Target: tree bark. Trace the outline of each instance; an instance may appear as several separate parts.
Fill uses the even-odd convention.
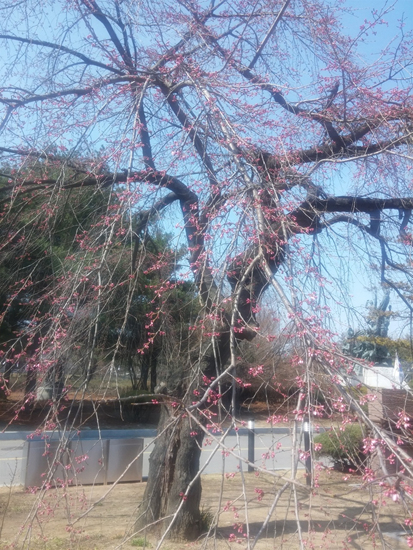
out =
[[[221,326],[222,331],[214,346],[207,342],[201,352],[201,359],[178,362],[168,373],[167,387],[164,393],[174,397],[165,396],[158,428],[158,437],[150,457],[148,480],[140,510],[139,516],[135,525],[137,531],[147,528],[156,532],[164,532],[170,526],[167,537],[179,540],[192,540],[200,534],[200,514],[201,480],[198,476],[204,431],[199,425],[204,423],[205,417],[195,410],[193,415],[198,417],[198,425],[185,411],[185,406],[191,405],[194,398],[194,389],[201,391],[200,377],[204,375],[210,378],[220,373],[230,357],[229,334],[228,327]]]
[[[141,369],[140,384],[139,386],[141,390],[148,390],[148,385],[149,375],[150,373],[150,389],[153,394],[155,391],[155,387],[157,383],[157,362],[159,351],[155,349],[150,349],[148,353],[147,353],[142,356]]]
[[[3,384],[0,388],[0,400],[4,400],[8,398],[10,387],[11,389],[11,380],[10,380],[14,365],[12,364],[14,363],[6,363],[5,369],[4,371],[3,378],[0,377],[0,384]]]
[[[200,526],[200,514],[201,482],[200,477],[193,481],[199,470],[200,458],[204,433],[192,425],[190,420],[187,416],[180,414],[174,416],[175,411],[169,405],[163,405],[162,410],[159,431],[160,435],[150,456],[148,481],[136,526],[136,530],[147,528],[156,531],[163,532],[172,524],[169,534],[173,539],[192,540],[199,536]],[[192,481],[191,488],[187,490]]]

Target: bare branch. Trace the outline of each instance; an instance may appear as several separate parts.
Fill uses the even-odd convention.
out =
[[[260,45],[248,67],[248,69],[252,69],[255,65],[261,54],[264,48],[277,26],[289,4],[291,0],[286,0],[277,15],[267,34]]]
[[[82,60],[86,65],[95,66],[103,69],[110,72],[120,75],[124,74],[123,71],[111,66],[92,59],[78,51],[70,49],[63,45],[41,40],[31,39],[10,35],[0,34],[0,39],[15,41],[32,45],[36,45],[53,49],[60,53],[60,52],[69,54]]]

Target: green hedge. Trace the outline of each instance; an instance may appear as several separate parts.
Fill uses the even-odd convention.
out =
[[[315,451],[316,456],[329,456],[333,459],[335,466],[341,469],[357,469],[364,463],[366,456],[363,452],[363,441],[364,437],[360,425],[356,424],[351,424],[346,426],[344,430],[335,429],[318,435],[314,438],[314,445],[321,444],[323,448]]]

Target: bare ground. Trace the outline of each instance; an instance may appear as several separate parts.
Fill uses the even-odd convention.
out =
[[[133,533],[133,525],[144,490],[144,482],[110,486],[76,487],[52,489],[43,493],[31,494],[20,488],[0,489],[0,548],[27,548],[51,550],[66,549],[92,550],[127,549],[135,547],[156,548],[159,540],[154,534]],[[405,516],[402,505],[386,495],[375,485],[374,506],[369,503],[372,497],[359,476],[347,476],[328,470],[319,473],[319,486],[311,491],[306,487],[302,472],[296,480],[299,523],[305,548],[350,549],[370,550],[375,548],[404,549],[408,548],[404,522]],[[266,474],[245,474],[244,491],[240,472],[232,478],[223,478],[219,475],[203,475],[203,507],[206,523],[218,517],[217,529],[191,543],[164,541],[163,550],[178,550],[182,548],[209,549],[247,548],[247,537],[252,542],[266,518],[274,496],[291,474],[278,471],[276,477]],[[290,486],[282,495],[255,548],[259,550],[279,549],[294,550],[300,547],[293,492]],[[381,542],[377,535],[372,535],[375,521],[380,527],[384,538]]]
[[[145,486],[144,482],[114,485],[60,488],[32,494],[20,488],[0,488],[0,549],[89,550],[130,549],[136,547],[156,549],[159,540],[154,534],[133,532],[133,522],[138,512]],[[365,486],[360,476],[349,476],[325,469],[319,473],[318,486],[310,491],[306,486],[302,471],[298,475],[295,482],[297,501],[295,506],[292,484],[283,493],[256,545],[257,550],[281,549],[294,550],[300,548],[298,528],[305,548],[350,549],[406,549],[410,528],[404,524],[407,518],[401,503],[393,501],[385,486]],[[276,477],[266,474],[244,474],[244,485],[239,472],[233,477],[223,478],[219,475],[202,476],[203,492],[202,502],[205,522],[217,526],[197,541],[190,543],[164,541],[162,550],[179,550],[183,548],[218,550],[233,548],[247,548],[247,540],[253,542],[261,528],[276,494],[290,476],[289,472],[277,472]],[[146,426],[157,422],[150,408],[141,424],[137,418],[127,414],[120,414],[119,407],[114,403],[100,404],[96,415],[96,402],[86,401],[79,405],[80,413],[72,410],[71,415],[76,415],[79,428],[95,428],[98,421],[101,428],[120,428]],[[19,403],[19,394],[12,399],[0,403],[0,430],[12,421],[11,429],[34,429],[43,423],[47,414],[47,408],[21,411],[17,419],[13,419]],[[257,403],[245,410],[246,417],[253,417],[265,425],[268,414],[267,405]],[[280,407],[277,413],[289,417],[289,407]],[[384,539],[375,534],[374,525],[379,525]],[[63,410],[61,422],[66,414]]]

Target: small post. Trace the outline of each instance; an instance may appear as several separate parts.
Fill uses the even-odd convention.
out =
[[[303,425],[304,439],[304,450],[306,454],[305,464],[306,476],[306,485],[311,486],[312,479],[311,478],[312,470],[311,457],[310,434],[311,427],[310,426],[310,421],[308,417],[304,421]]]
[[[248,472],[253,472],[254,468],[251,464],[253,464],[255,460],[254,456],[255,446],[255,434],[254,430],[255,424],[254,420],[249,420],[248,423],[248,460],[250,464],[248,464]]]

